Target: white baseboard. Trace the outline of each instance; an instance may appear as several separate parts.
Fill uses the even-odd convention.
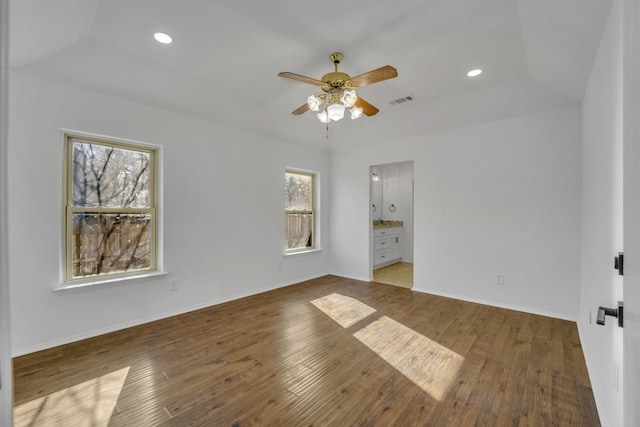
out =
[[[280,288],[324,276],[327,274],[297,279],[293,281],[277,283],[271,286],[233,295],[223,298],[208,301],[195,305],[184,307],[155,315],[141,318],[78,334],[51,341],[45,342],[34,346],[12,349],[12,357],[17,357],[58,346],[132,327],[201,309]],[[415,288],[411,289],[417,292],[436,295],[460,300],[514,310],[572,321],[577,320],[562,314],[533,309],[529,307],[524,307],[497,303],[493,301],[478,299],[455,294],[444,293],[421,288]],[[337,276],[370,283],[370,278],[358,276],[335,274]]]
[[[436,291],[417,287],[412,288],[412,290],[417,292],[435,295],[470,302],[502,308],[549,317],[576,322],[576,318],[562,313],[558,313],[534,308],[502,303],[490,300],[487,300],[449,293]]]
[[[578,331],[583,352],[594,398],[601,425],[604,427],[610,426],[609,418],[607,414],[605,405],[602,396],[604,396],[600,382],[593,380],[598,377],[594,373],[598,371],[595,367],[584,331],[582,324],[577,322]]]
[[[342,274],[330,273],[333,275],[339,277],[355,280],[366,282],[371,282],[371,279],[367,277],[359,276],[355,276]]]
[[[298,279],[294,281],[278,283],[272,286],[259,289],[248,292],[236,294],[223,298],[208,301],[195,305],[184,307],[155,315],[136,319],[131,321],[117,324],[107,327],[93,330],[80,334],[70,336],[42,343],[34,346],[12,349],[12,357],[17,357],[36,352],[90,338],[128,328],[190,312],[224,303],[238,299],[266,292],[316,278],[325,276],[327,274],[322,275]]]

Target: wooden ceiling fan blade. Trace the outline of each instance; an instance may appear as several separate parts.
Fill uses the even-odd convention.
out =
[[[372,116],[378,113],[379,109],[374,106],[366,101],[362,98],[358,96],[358,98],[355,104],[357,106],[361,108],[362,108],[364,114],[368,116]]]
[[[357,76],[350,79],[350,83],[352,87],[361,87],[382,81],[397,77],[398,75],[397,71],[393,66],[387,65],[377,69],[367,72]]]
[[[309,107],[307,103],[304,104],[292,112],[293,115],[300,115],[304,113],[309,110]]]
[[[280,77],[289,79],[317,86],[321,86],[325,83],[322,81],[301,75],[295,73],[287,72],[282,72],[277,75]]]

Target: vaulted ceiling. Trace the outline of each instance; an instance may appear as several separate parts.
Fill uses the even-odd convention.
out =
[[[10,61],[12,69],[42,77],[293,142],[331,148],[363,146],[523,114],[574,105],[580,105],[612,0],[423,0],[385,1],[355,0],[344,1],[245,0],[11,0],[10,5]],[[399,77],[359,89],[358,94],[381,110],[377,115],[353,121],[347,118],[329,125],[328,133],[312,112],[297,117],[290,113],[305,102],[308,95],[318,92],[317,87],[276,77],[279,71],[289,71],[318,79],[334,69],[328,54],[338,51],[345,55],[340,70],[354,76],[387,64],[396,67]],[[160,45],[151,37],[155,31],[165,31],[175,38],[171,45]],[[465,75],[471,68],[483,68],[483,74],[473,79]],[[394,105],[389,102],[410,95],[415,100]]]

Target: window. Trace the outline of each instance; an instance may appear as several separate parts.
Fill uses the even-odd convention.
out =
[[[140,145],[69,135],[65,135],[64,248],[64,283],[115,277],[124,277],[157,270],[157,247],[156,243],[157,213],[157,149]]]
[[[285,251],[292,252],[311,249],[315,248],[315,174],[306,172],[287,170],[285,176],[285,234],[286,242]]]

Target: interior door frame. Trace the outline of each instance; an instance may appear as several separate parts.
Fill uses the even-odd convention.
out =
[[[373,262],[374,257],[373,236],[373,220],[377,218],[372,209],[373,195],[372,173],[374,168],[386,165],[399,164],[411,164],[412,168],[412,172],[411,187],[410,191],[411,195],[411,216],[410,220],[411,224],[411,255],[412,263],[415,263],[415,209],[415,160],[406,160],[404,161],[398,161],[369,165],[369,249],[369,280],[373,282],[373,273],[374,269]],[[382,205],[378,208],[382,209]],[[414,272],[414,280],[415,278],[415,270]],[[384,200],[384,193],[382,197]],[[384,180],[384,175],[382,179]]]
[[[640,52],[640,6],[638,0],[623,0],[623,86],[624,90],[623,111],[623,188],[623,229],[625,260],[623,293],[624,299],[623,358],[623,404],[624,408],[623,419],[624,425],[628,427],[640,425],[640,354]]]
[[[8,54],[9,0],[0,0],[0,426],[12,426],[13,401],[11,348],[10,331],[8,253],[8,162],[7,158],[8,148],[8,85],[9,75]]]

